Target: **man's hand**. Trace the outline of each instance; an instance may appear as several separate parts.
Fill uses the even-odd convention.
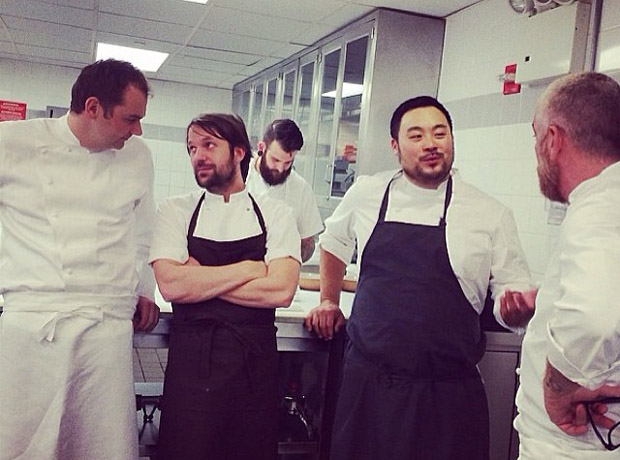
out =
[[[538,289],[522,292],[506,290],[500,299],[500,313],[506,325],[513,327],[525,327],[533,315],[535,308],[535,301]]]
[[[585,403],[598,400],[607,397],[620,397],[620,386],[613,386],[604,385],[594,390],[590,390],[568,379],[547,361],[546,371],[543,382],[544,399],[545,407],[551,421],[567,434],[575,436],[586,433],[588,429],[588,422]],[[598,426],[609,429],[614,425],[615,421],[605,416],[607,409],[605,404],[600,403],[590,405],[593,422]]]
[[[334,332],[337,332],[344,323],[345,319],[343,313],[335,303],[329,300],[323,300],[320,305],[314,308],[309,312],[304,321],[304,325],[308,331],[313,331],[321,338],[328,340],[332,339]]]
[[[153,329],[159,321],[159,307],[151,300],[145,297],[140,296],[137,303],[133,321],[134,331],[139,332],[147,332]]]

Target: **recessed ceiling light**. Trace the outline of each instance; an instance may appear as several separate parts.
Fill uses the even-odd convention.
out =
[[[357,84],[353,83],[343,82],[342,93],[342,98],[344,98],[363,94],[363,84]],[[326,92],[321,95],[324,97],[328,97],[335,98],[337,93],[336,94],[336,90]]]
[[[115,45],[99,42],[97,46],[96,60],[107,59],[112,58],[129,62],[142,71],[155,72],[159,69],[169,54],[167,53]]]

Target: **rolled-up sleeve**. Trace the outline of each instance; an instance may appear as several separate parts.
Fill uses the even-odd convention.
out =
[[[262,211],[269,211],[269,220],[267,234],[265,261],[267,264],[276,259],[291,257],[301,263],[301,259],[300,236],[291,209],[281,201],[271,200],[266,200],[268,208]]]
[[[187,245],[188,220],[191,215],[192,209],[181,206],[179,198],[172,198],[161,202],[157,210],[153,240],[149,257],[149,264],[159,259],[168,259],[181,263],[185,263],[188,259],[189,255]]]
[[[355,222],[355,208],[360,190],[360,182],[364,178],[360,178],[347,192],[333,213],[325,222],[325,231],[320,235],[319,242],[321,248],[333,255],[346,264],[350,263],[355,249],[356,239],[354,228]]]
[[[577,215],[572,216],[570,224],[565,227],[561,241],[559,296],[554,303],[555,313],[547,325],[548,359],[551,364],[569,379],[587,388],[594,389],[606,383],[617,383],[617,376],[620,371],[620,305],[616,296],[616,289],[620,284],[620,227],[617,218],[610,219],[609,215],[618,216],[618,212],[595,206],[580,208]]]

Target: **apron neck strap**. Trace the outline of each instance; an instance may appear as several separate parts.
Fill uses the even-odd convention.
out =
[[[201,206],[204,201],[205,197],[205,192],[203,192],[192,215],[189,226],[188,231],[188,236],[193,236],[194,233],[197,220]]]
[[[199,200],[191,218],[188,230],[188,235],[193,236],[199,213],[202,203],[204,202],[206,193],[204,191]],[[252,203],[254,211],[256,215],[263,234],[266,234],[266,227],[264,219],[261,211],[253,197],[248,192],[248,195]]]
[[[390,188],[395,179],[402,177],[403,172],[402,170],[395,174],[391,179],[387,186],[383,196],[379,212],[378,223],[383,223],[385,220],[385,216],[389,200],[389,194]],[[445,193],[443,214],[439,222],[439,226],[444,226],[446,222],[446,217],[448,208],[451,200],[452,194],[452,176],[450,175],[448,179]]]

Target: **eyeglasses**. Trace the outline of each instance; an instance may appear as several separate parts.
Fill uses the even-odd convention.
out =
[[[585,404],[587,416],[589,422],[592,427],[594,432],[602,444],[607,450],[612,451],[617,449],[620,447],[620,443],[616,445],[612,440],[612,435],[616,429],[620,426],[620,421],[615,423],[609,430],[607,434],[607,439],[605,439],[594,422],[593,420],[590,405],[597,403],[601,403],[605,404],[610,403],[620,403],[620,397],[609,397],[598,400],[589,402]],[[620,435],[620,430],[617,430],[615,434]]]

